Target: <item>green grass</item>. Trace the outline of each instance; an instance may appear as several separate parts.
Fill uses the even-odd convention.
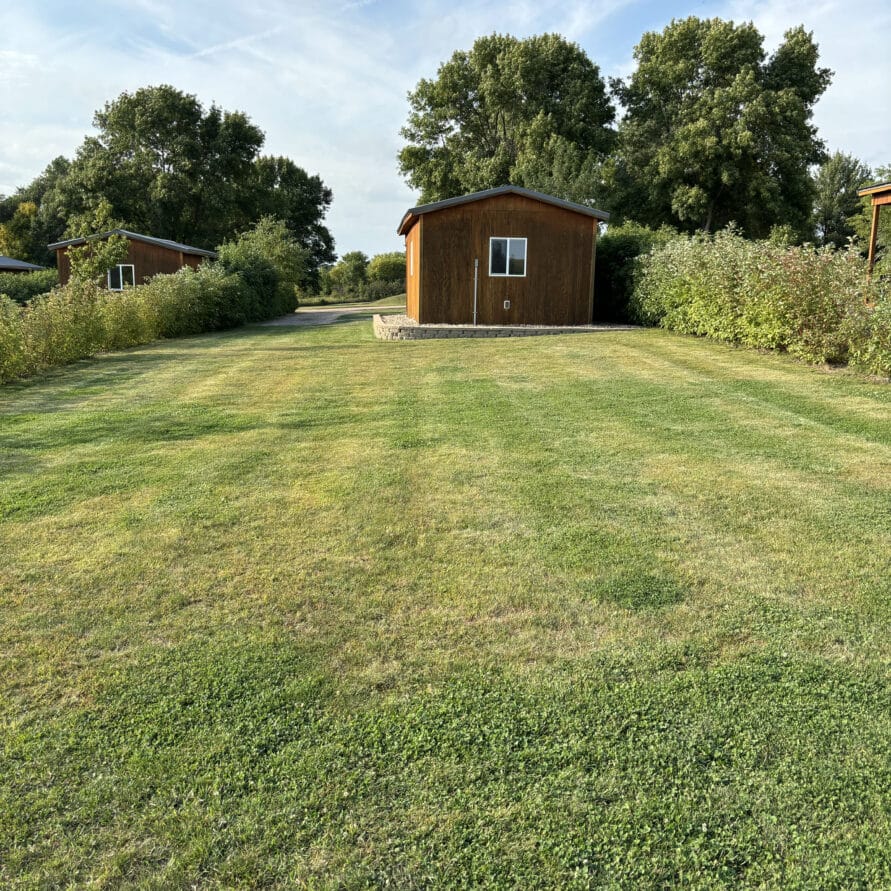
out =
[[[301,298],[300,307],[324,306],[353,306],[357,305],[380,306],[405,306],[406,296],[404,293],[397,295],[380,298],[376,300],[360,301],[344,301],[338,298],[322,296],[311,296]]]
[[[0,885],[7,887],[222,887],[884,888],[891,882],[891,389],[867,378],[806,368],[782,358],[647,330],[543,338],[377,343],[366,320],[345,320],[323,329],[259,328],[156,344],[70,367],[0,391],[0,716]]]

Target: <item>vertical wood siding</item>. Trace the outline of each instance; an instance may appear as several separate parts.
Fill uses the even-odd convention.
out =
[[[121,263],[134,265],[135,282],[140,285],[148,278],[157,274],[175,272],[183,266],[197,267],[204,258],[168,248],[129,239],[127,256]],[[66,284],[70,277],[70,266],[67,247],[56,250],[60,284]]]
[[[594,254],[598,222],[593,218],[518,195],[507,194],[424,214],[409,232],[409,237],[423,225],[420,235],[420,263],[416,254],[416,273],[420,271],[418,321],[429,323],[472,323],[474,258],[479,258],[478,320],[480,324],[539,324],[574,325],[590,323],[592,315]],[[527,238],[526,277],[489,277],[489,238],[500,237]],[[510,300],[510,309],[504,309],[504,300]]]

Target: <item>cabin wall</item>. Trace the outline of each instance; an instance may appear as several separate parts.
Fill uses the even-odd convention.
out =
[[[502,195],[423,214],[422,254],[418,322],[465,324],[473,321],[474,259],[479,259],[478,298],[478,323],[483,324],[529,324],[576,325],[589,323],[592,319],[594,254],[596,242],[597,221],[593,218],[518,195]],[[489,272],[489,239],[494,236],[527,238],[526,277],[490,277]],[[505,300],[510,300],[510,308],[504,309]]]
[[[406,312],[409,317],[419,321],[421,253],[423,218],[419,218],[406,235]]]
[[[175,272],[184,266],[198,267],[203,258],[199,256],[139,241],[129,240],[127,255],[120,263],[133,265],[136,284],[142,284],[149,278],[157,274],[167,274]],[[66,284],[70,277],[70,264],[67,247],[56,250],[60,284]]]

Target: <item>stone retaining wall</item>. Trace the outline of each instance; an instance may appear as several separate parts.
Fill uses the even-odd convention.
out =
[[[382,315],[376,314],[373,318],[373,328],[376,339],[388,341],[436,339],[445,338],[482,338],[536,336],[552,334],[589,333],[600,331],[617,330],[630,330],[635,326],[621,325],[548,326],[518,326],[419,324],[406,315]]]

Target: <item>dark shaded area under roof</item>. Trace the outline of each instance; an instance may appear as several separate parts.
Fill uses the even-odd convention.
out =
[[[11,271],[38,271],[46,269],[47,267],[30,263],[5,256],[0,256],[0,272]]]
[[[170,240],[153,237],[118,228],[91,236],[72,239],[48,245],[48,250],[55,250],[66,247],[81,245],[90,240],[106,238],[115,234],[124,236],[130,239],[155,245],[184,253],[212,258],[216,258],[216,252],[188,245]]]
[[[571,202],[532,190],[516,186],[507,185],[424,205],[409,209],[405,214],[397,230],[397,234],[401,235],[405,234],[407,224],[415,218],[426,213],[433,212],[449,207],[465,204],[505,194],[515,194],[597,219],[606,222],[609,218],[609,213],[593,208]]]

